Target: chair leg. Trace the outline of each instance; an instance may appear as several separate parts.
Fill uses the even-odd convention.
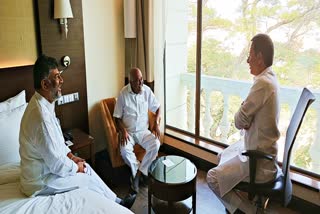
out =
[[[263,197],[259,195],[257,198],[257,200],[255,202],[256,206],[258,209],[259,210],[265,211],[267,207],[269,200],[269,198],[267,198],[263,199]]]
[[[269,200],[269,198],[268,198],[264,201],[263,206],[264,211],[267,207]]]
[[[263,204],[262,206],[262,197],[259,195],[256,201],[255,202],[255,203],[258,208],[262,208]]]

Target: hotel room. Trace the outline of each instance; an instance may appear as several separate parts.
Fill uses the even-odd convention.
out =
[[[308,62],[307,68],[313,71],[307,74],[309,82],[299,81],[299,77],[294,73],[298,85],[290,84],[289,71],[283,68],[287,59],[278,54],[286,48],[281,46],[281,31],[274,33],[270,27],[269,31],[257,28],[253,34],[237,33],[224,30],[232,25],[223,15],[214,18],[221,31],[210,25],[206,18],[216,16],[209,10],[213,8],[222,11],[230,17],[232,9],[238,12],[239,2],[229,10],[221,6],[213,6],[215,1],[195,0],[147,0],[60,0],[69,3],[73,14],[65,16],[68,24],[61,24],[55,6],[57,0],[2,0],[0,4],[0,21],[1,25],[0,48],[0,106],[13,97],[19,100],[19,104],[9,109],[6,115],[0,107],[0,154],[0,213],[76,213],[147,213],[151,204],[158,204],[166,208],[154,206],[155,211],[173,213],[178,209],[187,207],[183,212],[202,213],[226,213],[224,206],[210,189],[206,180],[207,171],[218,164],[218,153],[241,137],[234,127],[233,116],[241,103],[246,97],[252,84],[252,79],[249,75],[246,55],[249,51],[248,41],[259,31],[270,32],[271,37],[275,39],[275,58],[282,58],[273,64],[279,71],[281,112],[280,117],[286,118],[286,125],[282,124],[280,118],[280,142],[284,142],[289,121],[303,88],[308,87],[314,94],[317,100],[312,104],[300,131],[302,136],[296,140],[313,141],[304,147],[303,143],[293,149],[291,164],[292,198],[287,208],[272,199],[264,213],[316,213],[320,211],[320,153],[319,138],[320,122],[320,94],[319,87],[320,25],[309,20],[319,20],[320,8],[319,1],[311,1],[312,6],[302,3],[298,7],[312,8],[303,21],[295,20],[296,34],[291,34],[292,44],[301,45],[305,51],[309,46],[315,48],[298,59]],[[160,137],[161,145],[160,149],[162,168],[171,168],[170,164],[179,165],[180,157],[191,166],[183,175],[189,186],[180,187],[185,194],[177,197],[183,200],[187,198],[186,203],[172,205],[156,201],[155,196],[168,198],[173,189],[151,185],[155,175],[149,175],[149,185],[141,187],[131,211],[105,199],[100,195],[85,189],[75,190],[51,196],[40,196],[28,198],[19,191],[19,153],[10,153],[20,147],[18,141],[21,117],[27,104],[35,92],[33,84],[33,66],[36,60],[42,54],[56,58],[63,78],[62,97],[56,102],[55,112],[66,138],[75,144],[71,148],[73,153],[87,159],[106,184],[120,196],[125,196],[130,186],[130,169],[122,163],[120,167],[114,167],[110,138],[110,134],[101,101],[105,99],[118,97],[120,91],[129,81],[129,72],[131,67],[137,67],[141,69],[145,84],[151,88],[161,105]],[[299,40],[301,31],[315,43],[303,46],[303,39]],[[278,162],[282,162],[283,147],[279,146]],[[228,62],[232,54],[239,56],[233,63]],[[204,48],[210,43],[215,54]],[[245,70],[245,75],[228,70]],[[226,61],[208,60],[218,56]],[[246,1],[250,9],[256,1]],[[167,155],[172,155],[171,161],[162,160]],[[310,28],[300,30],[302,23]],[[180,173],[175,173],[172,179],[178,179]],[[229,67],[225,71],[216,72],[224,67]],[[16,141],[11,145],[5,145],[11,140]],[[232,29],[239,30],[239,26],[233,25]],[[228,53],[220,51],[225,49],[231,49]],[[208,41],[216,36],[215,42]],[[310,56],[310,60],[306,60],[304,56]],[[276,49],[277,44],[283,49]],[[285,26],[287,30],[293,26]],[[162,188],[165,193],[160,194]],[[303,70],[302,66],[295,65]],[[295,37],[299,42],[295,43]]]

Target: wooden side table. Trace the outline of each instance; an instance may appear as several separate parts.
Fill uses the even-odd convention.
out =
[[[71,132],[73,139],[72,141],[74,145],[73,145],[69,147],[74,155],[75,155],[82,158],[87,160],[90,159],[92,167],[94,168],[95,166],[95,155],[94,142],[94,138],[79,129],[73,129],[69,132]]]
[[[160,157],[153,161],[149,168],[148,173],[149,180],[148,185],[148,213],[150,214],[152,209],[154,213],[191,213],[196,214],[196,183],[197,169],[193,163],[184,157],[170,155],[166,156]],[[192,202],[190,206],[188,199],[191,199]]]

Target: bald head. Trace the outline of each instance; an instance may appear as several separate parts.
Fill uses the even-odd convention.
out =
[[[142,76],[142,74],[139,68],[132,68],[130,71],[130,80],[131,80],[139,76]]]
[[[130,83],[132,91],[137,94],[141,92],[143,84],[143,77],[141,72],[139,68],[132,68],[130,71]]]

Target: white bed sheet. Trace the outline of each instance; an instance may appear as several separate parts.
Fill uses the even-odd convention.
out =
[[[22,193],[20,192],[19,183],[15,177],[18,174],[16,164],[14,166],[6,167],[5,168],[11,171],[5,175],[12,175],[11,179],[2,179],[2,183],[0,186],[0,214],[36,214],[40,213],[57,214],[89,214],[93,213],[98,214],[118,213],[129,214],[133,214],[130,210],[120,205],[93,191],[86,189],[78,189],[65,193],[48,196],[27,197]],[[2,166],[2,174],[5,170]]]

